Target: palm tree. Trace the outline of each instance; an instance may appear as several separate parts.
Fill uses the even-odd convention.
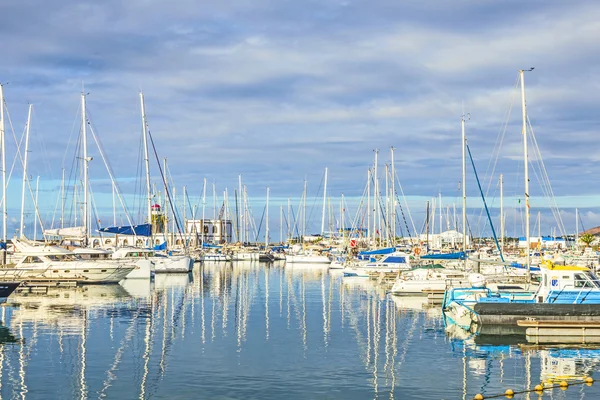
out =
[[[588,233],[581,236],[580,236],[579,240],[586,245],[586,248],[589,247],[592,242],[596,239],[594,235]]]

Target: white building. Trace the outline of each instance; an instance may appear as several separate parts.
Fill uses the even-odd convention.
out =
[[[565,249],[572,244],[564,238],[560,237],[543,236],[541,237],[530,237],[530,248],[555,249]],[[519,237],[519,248],[527,248],[527,243],[525,237]]]
[[[187,220],[185,226],[186,237],[190,240],[191,243],[201,243],[204,237],[204,243],[219,244],[232,242],[233,234],[232,236],[233,231],[232,222],[229,220],[219,220],[207,219],[203,220]]]
[[[429,240],[429,247],[439,249],[443,247],[448,247],[461,248],[463,243],[463,234],[455,230],[450,230],[437,234],[421,234],[419,238],[420,242],[424,244]],[[466,241],[466,246],[470,246],[470,239],[467,234]]]

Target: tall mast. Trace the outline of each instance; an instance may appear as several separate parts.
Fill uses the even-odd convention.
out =
[[[575,219],[576,217],[576,225],[575,242],[575,248],[577,249],[578,240],[579,238],[579,228],[578,224],[579,220],[578,213],[578,208],[576,208]]]
[[[266,250],[269,244],[269,200],[270,188],[267,188],[266,202],[265,221],[265,225],[266,229],[265,234],[265,250]]]
[[[187,224],[186,217],[187,217],[186,213],[187,203],[186,204],[187,198],[187,187],[183,185],[183,197],[182,201],[183,209],[183,220],[184,230],[183,228],[184,234],[184,238],[186,244],[187,242]]]
[[[324,236],[326,207],[326,202],[327,184],[328,170],[326,167],[325,170],[324,182],[323,199],[322,213],[321,230],[321,234],[322,238]]]
[[[32,104],[29,105],[28,114],[26,131],[25,146],[25,151],[23,165],[23,175],[22,190],[21,207],[20,230],[19,229],[20,238],[24,238],[24,220],[25,198],[25,194],[27,182],[27,170],[28,160],[29,144],[30,126],[31,122]]]
[[[367,241],[369,248],[371,244],[371,206],[370,207],[371,201],[371,170],[369,167],[368,171],[367,190],[367,237],[368,239]]]
[[[373,237],[373,241],[375,242],[378,231],[378,222],[379,222],[378,218],[379,214],[378,199],[379,192],[378,177],[378,149],[375,149],[374,171],[373,175],[374,181],[374,194],[373,199],[374,197],[373,209],[374,213],[373,214],[373,231],[372,229]]]
[[[465,123],[465,115],[463,115],[461,119],[461,137],[462,159],[462,236],[462,247],[464,263],[464,267],[466,268],[466,252],[467,234],[466,199],[466,146]]]
[[[389,183],[389,166],[386,162],[385,167],[385,205],[386,203],[385,212],[385,225],[386,229],[385,230],[386,246],[389,246],[390,234],[389,215],[390,217],[390,206]]]
[[[280,243],[283,243],[283,205],[280,205]]]
[[[115,190],[115,186],[113,182],[112,187],[112,197],[113,215],[113,226],[116,226],[116,209]]]
[[[82,128],[83,166],[82,165],[83,173],[83,224],[85,237],[84,244],[87,247],[89,235],[89,226],[88,203],[88,189],[89,184],[88,169],[88,163],[89,161],[87,151],[87,128],[86,105],[85,93],[81,93],[81,104],[82,110],[81,114],[82,118]]]
[[[202,217],[201,232],[201,236],[202,246],[204,246],[205,238],[205,229],[204,229],[206,225],[205,218],[206,195],[206,178],[204,178],[203,192],[202,203]],[[238,241],[239,239],[239,232],[238,234]]]
[[[524,184],[525,206],[526,217],[525,218],[526,248],[526,264],[528,281],[531,277],[530,272],[530,214],[529,191],[528,153],[527,121],[524,74],[525,70],[520,70],[522,107],[522,131],[523,139],[524,161]],[[530,71],[534,68],[532,68],[526,71]]]
[[[243,227],[243,206],[242,199],[243,201],[242,184],[242,176],[241,173],[238,177],[238,182],[239,202],[240,206],[238,211],[239,213],[238,240],[241,244],[245,241],[243,236],[244,232]]]
[[[35,204],[36,214],[38,214],[39,215],[37,210],[38,206],[39,183],[39,174],[36,179],[35,194]],[[36,240],[37,240],[37,221],[34,215],[34,234],[33,239]]]
[[[6,185],[6,160],[5,137],[5,129],[4,106],[5,106],[3,90],[3,85],[0,83],[0,136],[2,179],[2,205],[3,220],[2,224],[3,228],[2,235],[3,233],[3,243],[4,243],[2,255],[2,265],[6,264],[6,248],[5,248],[7,240],[7,208]]]
[[[439,196],[439,222],[440,228],[439,226],[440,232],[440,248],[441,246],[441,236],[443,229],[443,220],[442,201],[442,196],[440,191]]]
[[[216,222],[217,218],[217,200],[216,189],[216,185],[214,181],[212,185],[213,189],[213,218]]]
[[[500,184],[500,222],[501,236],[500,247],[502,253],[503,251],[504,243],[505,225],[504,227],[505,221],[504,215],[503,196],[503,176],[501,173],[499,178]]]
[[[167,169],[167,159],[165,156],[163,159],[164,183],[164,187],[165,191],[164,196],[163,210],[164,220],[164,236],[168,247],[169,245],[169,230],[168,226],[169,220],[169,208],[168,187],[169,183]]]
[[[143,133],[144,160],[146,176],[147,203],[147,217],[148,223],[152,224],[152,200],[151,191],[150,172],[149,155],[149,151],[147,139],[147,121],[146,117],[144,97],[142,92],[140,92],[140,98],[142,119]]]
[[[64,228],[64,211],[66,198],[65,187],[65,168],[62,168],[61,192],[61,228]]]
[[[396,242],[396,207],[395,174],[395,166],[394,157],[395,149],[392,145],[391,150],[391,173],[392,177],[391,184],[391,194],[392,198],[391,211],[392,209],[391,216],[391,224],[392,230],[391,228],[392,238],[392,246],[395,246]]]
[[[303,218],[302,233],[301,242],[303,242],[303,239],[306,234],[306,207],[307,187],[307,183],[306,178],[304,182],[303,199],[303,214],[302,212]]]

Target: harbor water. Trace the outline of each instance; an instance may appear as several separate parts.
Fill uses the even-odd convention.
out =
[[[478,393],[488,396],[531,388],[544,380],[576,382],[586,376],[594,377],[600,366],[600,346],[532,346],[524,338],[476,336],[466,332],[447,331],[440,308],[428,306],[426,298],[393,297],[366,278],[345,278],[324,266],[245,263],[196,264],[192,274],[157,274],[155,281],[127,280],[118,285],[93,285],[49,290],[47,294],[14,293],[0,310],[3,324],[0,328],[0,394],[3,399],[105,398],[110,399],[378,399],[471,399]],[[600,383],[544,391],[544,399],[600,399]],[[538,393],[516,395],[515,398],[539,399]]]

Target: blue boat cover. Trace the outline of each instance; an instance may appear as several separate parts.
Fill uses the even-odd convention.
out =
[[[202,246],[204,248],[222,248],[222,246],[212,244],[208,243],[203,243]]]
[[[167,243],[166,241],[161,244],[153,246],[153,250],[159,251],[162,250],[166,250],[167,248]]]
[[[130,235],[145,236],[149,237],[152,233],[152,224],[139,224],[141,225],[127,226],[117,226],[101,228],[97,231],[108,233],[126,235]]]
[[[363,251],[359,253],[359,256],[378,255],[381,255],[390,254],[396,251],[397,250],[393,247],[389,247],[391,248],[385,248],[368,251]]]
[[[455,252],[453,253],[439,254],[435,254],[423,255],[420,257],[421,259],[442,260],[464,260],[465,258],[465,253],[463,252]]]

